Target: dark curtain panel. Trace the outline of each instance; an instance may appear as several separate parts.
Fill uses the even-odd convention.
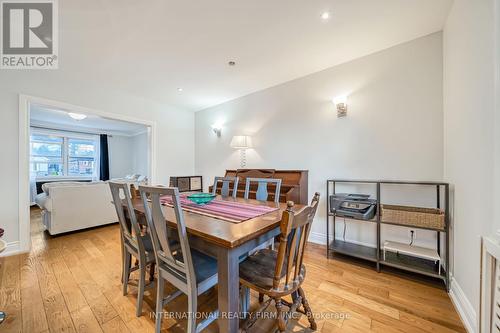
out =
[[[109,163],[108,144],[108,139],[107,135],[101,133],[100,138],[100,180],[104,181],[109,180]]]

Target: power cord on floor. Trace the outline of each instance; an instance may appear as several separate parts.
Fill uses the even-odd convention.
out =
[[[410,230],[411,239],[409,245],[412,246],[414,241],[414,230]]]

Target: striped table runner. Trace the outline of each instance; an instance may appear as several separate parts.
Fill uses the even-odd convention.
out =
[[[187,195],[180,194],[181,206],[183,210],[235,223],[240,223],[253,218],[278,210],[278,208],[252,204],[215,199],[209,203],[204,205],[198,205],[187,199]],[[164,196],[160,198],[161,204],[171,207],[173,206],[171,196]]]

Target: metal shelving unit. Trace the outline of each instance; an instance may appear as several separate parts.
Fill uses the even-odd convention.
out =
[[[327,203],[326,207],[327,241],[327,258],[336,253],[366,260],[376,263],[376,268],[379,273],[382,266],[393,267],[407,271],[424,275],[443,280],[448,291],[450,286],[449,277],[449,184],[444,182],[394,181],[395,180],[388,181],[331,179],[333,180],[327,180]],[[336,184],[357,184],[370,184],[374,186],[376,191],[377,211],[375,218],[371,220],[353,219],[349,218],[348,220],[355,220],[365,222],[371,224],[376,223],[376,247],[371,247],[337,239],[335,227],[337,215],[331,212],[330,205],[330,195],[336,193]],[[397,221],[385,222],[381,220],[381,206],[383,203],[381,196],[381,188],[385,185],[411,185],[432,186],[436,188],[436,208],[440,209],[444,208],[445,218],[445,225],[444,230],[399,224]],[[421,229],[435,231],[437,235],[436,249],[442,259],[440,265],[444,265],[441,270],[441,274],[438,273],[438,266],[431,261],[401,254],[387,253],[385,260],[383,259],[381,245],[381,224],[397,226],[404,228]],[[444,252],[446,253],[441,254],[441,232],[445,233],[444,242],[445,240]],[[331,220],[333,220],[333,239],[330,239],[330,228]]]

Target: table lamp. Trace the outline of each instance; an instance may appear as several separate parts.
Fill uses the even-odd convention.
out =
[[[240,151],[240,165],[243,169],[246,165],[246,149],[252,148],[251,136],[233,136],[230,145],[232,148],[241,150]]]

